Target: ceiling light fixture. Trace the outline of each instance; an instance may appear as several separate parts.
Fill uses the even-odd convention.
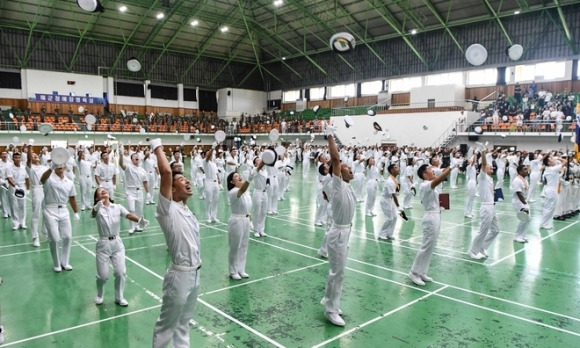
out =
[[[282,60],[286,60],[286,57],[282,57]]]
[[[222,26],[220,29],[221,32],[224,33],[228,31],[229,30],[227,26]]]
[[[514,13],[516,15],[520,14],[520,10],[515,10]]]
[[[417,34],[417,29],[412,29],[411,32],[412,36],[413,35]]]
[[[164,13],[158,13],[156,16],[157,19],[161,19],[164,18]]]
[[[196,26],[200,23],[196,20],[192,20],[190,24],[192,25],[190,26]]]
[[[127,7],[124,5],[123,5],[119,7],[119,11],[124,13],[125,12],[127,11]]]
[[[283,3],[283,1],[281,0],[275,0],[273,4],[278,7],[282,5]]]

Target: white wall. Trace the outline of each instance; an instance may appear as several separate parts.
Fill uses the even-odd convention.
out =
[[[231,116],[232,117],[237,117],[242,113],[255,114],[263,112],[263,109],[267,107],[267,92],[243,89],[225,88],[218,90],[218,115],[221,117]]]
[[[273,100],[282,99],[282,90],[274,90],[276,91],[272,91],[268,92],[267,100]]]
[[[419,147],[424,147],[433,146],[435,141],[452,125],[456,122],[462,112],[455,111],[451,112],[424,113],[398,114],[389,114],[379,115],[372,117],[366,115],[362,116],[353,116],[354,126],[346,129],[344,117],[331,117],[332,124],[338,127],[337,135],[344,145],[348,145],[352,139],[355,144],[359,142],[363,145],[370,145],[383,143],[395,143],[400,146],[413,144]],[[386,133],[391,136],[389,138],[383,137],[380,133],[374,134],[373,122],[377,122]],[[427,130],[423,130],[423,126],[427,126]]]
[[[26,82],[27,89],[26,93],[28,98],[35,98],[35,93],[46,94],[52,94],[55,90],[60,95],[69,95],[71,92],[78,96],[84,97],[88,92],[92,97],[103,98],[103,77],[99,76],[81,74],[35,70],[27,69],[22,75]],[[75,85],[68,85],[66,81],[74,81]]]
[[[0,89],[0,97],[4,98],[23,99],[27,98],[25,93],[23,93],[23,90],[19,89]]]
[[[465,86],[461,85],[443,85],[439,86],[424,86],[410,89],[410,101],[411,107],[427,107],[427,103],[428,99],[435,99],[435,106],[463,106],[465,99]]]

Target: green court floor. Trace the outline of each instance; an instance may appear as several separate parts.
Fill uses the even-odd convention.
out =
[[[364,216],[364,203],[358,204],[350,244],[350,250],[341,305],[346,326],[340,329],[326,321],[319,301],[323,296],[328,265],[316,254],[325,230],[314,226],[316,188],[313,168],[311,178],[303,182],[299,174],[291,177],[291,190],[279,204],[279,214],[267,217],[265,238],[251,238],[247,269],[250,279],[235,281],[228,278],[227,255],[227,220],[230,214],[223,190],[220,195],[219,223],[205,224],[204,201],[199,201],[197,193],[188,203],[200,220],[203,260],[201,293],[191,326],[191,347],[558,347],[574,347],[580,345],[580,227],[578,217],[565,221],[554,221],[554,230],[538,230],[543,199],[532,204],[532,221],[527,245],[512,242],[517,219],[508,198],[496,207],[502,231],[489,251],[489,260],[471,260],[466,252],[479,224],[479,203],[476,198],[473,219],[464,219],[465,186],[460,175],[460,188],[451,192],[451,209],[442,213],[442,228],[429,273],[436,281],[423,287],[412,285],[407,275],[422,240],[421,219],[423,210],[417,197],[408,213],[411,221],[398,223],[394,241],[378,241],[375,236],[383,221],[378,201],[375,210],[378,216],[371,218]],[[143,232],[128,236],[124,221],[122,235],[127,251],[127,282],[125,294],[130,306],[122,308],[114,304],[112,273],[107,285],[104,304],[96,306],[93,301],[96,292],[94,251],[97,235],[95,222],[84,211],[80,222],[73,222],[72,272],[54,273],[47,243],[42,243],[40,248],[32,248],[29,231],[12,231],[10,219],[0,219],[0,275],[5,281],[0,288],[1,322],[5,330],[4,347],[151,347],[153,324],[159,314],[162,281],[169,259],[162,233],[154,217],[154,206],[146,206],[146,214],[153,223]],[[125,204],[118,187],[118,203]]]

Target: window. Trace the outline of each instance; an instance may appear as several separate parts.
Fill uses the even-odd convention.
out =
[[[515,82],[528,81],[532,81],[536,80],[545,81],[561,79],[565,78],[565,72],[566,64],[563,60],[558,62],[548,62],[529,65],[519,65],[515,67]]]
[[[494,67],[490,69],[476,70],[472,70],[467,72],[467,86],[482,85],[495,85],[497,82],[497,71]],[[508,70],[506,69],[506,75]]]
[[[323,100],[324,98],[325,88],[323,87],[318,87],[316,88],[310,88],[310,100]]]
[[[407,78],[390,80],[390,87],[392,92],[401,92],[410,91],[411,88],[420,87],[421,87],[422,83],[420,75],[419,77],[411,77]]]
[[[354,97],[356,94],[355,84],[353,82],[352,84],[332,86],[328,88],[328,98],[333,98],[350,97]]]
[[[300,91],[298,90],[295,90],[291,91],[287,91],[283,92],[283,101],[286,102],[294,102],[298,99],[300,98]]]
[[[430,75],[426,76],[426,85],[429,86],[448,85],[452,84],[457,85],[463,85],[463,72],[454,72],[452,73],[446,73]]]
[[[365,96],[370,95],[378,95],[379,92],[383,90],[383,84],[382,80],[377,81],[362,82],[361,85],[361,95]]]

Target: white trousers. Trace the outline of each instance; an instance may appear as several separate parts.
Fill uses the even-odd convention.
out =
[[[196,179],[197,186],[199,187],[199,192],[200,198],[205,198],[205,176],[203,175],[199,175],[199,173]]]
[[[528,227],[530,223],[530,219],[526,222],[525,222],[518,220],[518,223],[514,237],[516,239],[525,239]],[[520,211],[522,210],[520,209],[526,209],[530,212],[530,208],[528,204],[525,205],[519,201],[516,203],[512,203],[512,205],[516,213]]]
[[[190,348],[190,342],[189,333],[190,331],[189,322],[192,318],[194,309],[197,299],[200,281],[200,274],[199,270],[193,271],[179,271],[171,268],[166,271],[163,283],[163,296],[160,316],[157,320],[154,329],[152,348],[160,348],[167,347],[170,341],[173,340],[173,347],[178,348]]]
[[[273,177],[274,178],[270,178],[270,184],[267,188],[267,193],[269,205],[268,208],[268,212],[272,213],[276,211],[277,211],[278,201],[276,193],[277,193],[278,189],[278,187],[277,178]]]
[[[465,208],[464,215],[472,215],[473,204],[476,192],[476,188],[477,184],[475,179],[469,180],[469,181],[467,185],[467,199]]]
[[[80,200],[76,203],[80,203],[82,208],[89,208],[93,207],[91,193],[92,195],[92,180],[90,176],[83,175],[79,175]]]
[[[496,188],[502,188],[504,180],[505,174],[505,169],[497,169],[496,172],[497,181],[495,187]]]
[[[9,196],[9,191],[3,187],[0,187],[0,199],[2,206],[2,208],[4,213],[4,217],[7,217],[12,215],[11,203],[8,198]]]
[[[392,237],[394,233],[398,215],[397,208],[392,198],[388,198],[383,196],[380,201],[381,210],[382,210],[385,216],[385,220],[379,232],[378,237],[383,238]]]
[[[367,189],[366,210],[366,214],[370,214],[373,213],[374,208],[376,199],[376,195],[378,188],[378,182],[375,178],[375,180],[369,180],[367,183]]]
[[[354,178],[351,182],[352,187],[357,201],[362,201],[363,197],[364,176],[364,174],[359,172],[354,174]]]
[[[232,215],[229,220],[228,227],[229,258],[229,274],[232,275],[245,273],[246,260],[249,241],[250,227],[250,221],[249,217],[235,216]]]
[[[206,203],[205,201],[206,211],[205,215],[207,220],[217,220],[217,211],[219,191],[219,187],[217,182],[210,180],[206,179],[205,186],[205,191]]]
[[[534,193],[540,179],[541,173],[542,172],[532,172],[530,175],[530,181],[528,193],[528,194],[525,200],[529,202],[534,197]]]
[[[457,180],[459,172],[459,169],[456,167],[452,169],[450,175],[450,188],[454,189],[457,188]]]
[[[63,204],[60,208],[53,206],[45,206],[43,212],[43,221],[47,229],[47,235],[52,258],[55,267],[65,266],[69,264],[70,253],[72,240],[71,222],[67,206]],[[62,240],[62,248],[60,248],[58,244]]]
[[[126,188],[127,207],[129,211],[139,217],[143,217],[143,208],[144,202],[143,191],[140,187],[139,189],[134,188]],[[138,224],[137,222],[130,221],[130,230],[133,230],[137,228]]]
[[[322,188],[320,188],[317,192],[318,204],[316,209],[315,222],[316,223],[321,223],[325,224],[327,221],[327,214],[329,202],[325,200],[322,192]]]
[[[115,280],[114,286],[115,298],[117,300],[124,299],[123,295],[126,278],[125,253],[125,246],[119,236],[113,240],[100,239],[96,245],[96,260],[97,274],[96,273],[97,295],[102,298],[104,294],[104,286],[109,277],[109,261],[112,263]]]
[[[411,191],[412,185],[410,182],[405,180],[402,184],[401,186],[404,197],[403,200],[403,208],[407,208],[411,207],[411,201],[413,196]]]
[[[480,219],[481,219],[479,231],[473,239],[471,244],[470,251],[475,254],[479,253],[482,250],[487,250],[493,241],[499,233],[499,221],[496,215],[494,205],[484,205],[482,204],[480,208]]]
[[[425,213],[422,221],[423,237],[422,244],[418,252],[411,268],[411,272],[417,275],[426,275],[429,269],[431,260],[437,241],[440,230],[440,219],[441,221],[440,213]]]
[[[310,170],[310,159],[306,159],[302,162],[303,168],[303,179],[305,179],[308,177]]]
[[[555,211],[557,203],[558,198],[558,194],[556,188],[545,186],[545,191],[544,205],[542,217],[540,223],[540,227],[546,227],[550,228],[553,227],[553,218]]]
[[[12,215],[11,213],[13,225],[16,229],[20,226],[26,226],[26,197],[22,198],[17,198],[13,195],[15,190],[11,185],[9,191],[9,200],[10,200]],[[25,189],[24,185],[20,185],[21,189]]]
[[[340,301],[344,279],[344,275],[348,256],[348,243],[351,231],[351,225],[338,225],[334,224],[326,234],[329,266],[329,271],[327,279],[325,294],[323,301],[325,308],[325,312],[334,313],[338,313],[340,306]]]
[[[44,198],[44,192],[42,186],[34,187],[31,189],[32,194],[32,208],[31,225],[30,227],[31,231],[31,235],[33,239],[39,237],[38,231],[40,218],[42,213],[42,206]]]
[[[255,232],[260,233],[264,233],[265,227],[266,215],[268,207],[268,197],[266,192],[263,192],[266,190],[261,190],[255,189],[252,197],[253,215],[252,214]]]

